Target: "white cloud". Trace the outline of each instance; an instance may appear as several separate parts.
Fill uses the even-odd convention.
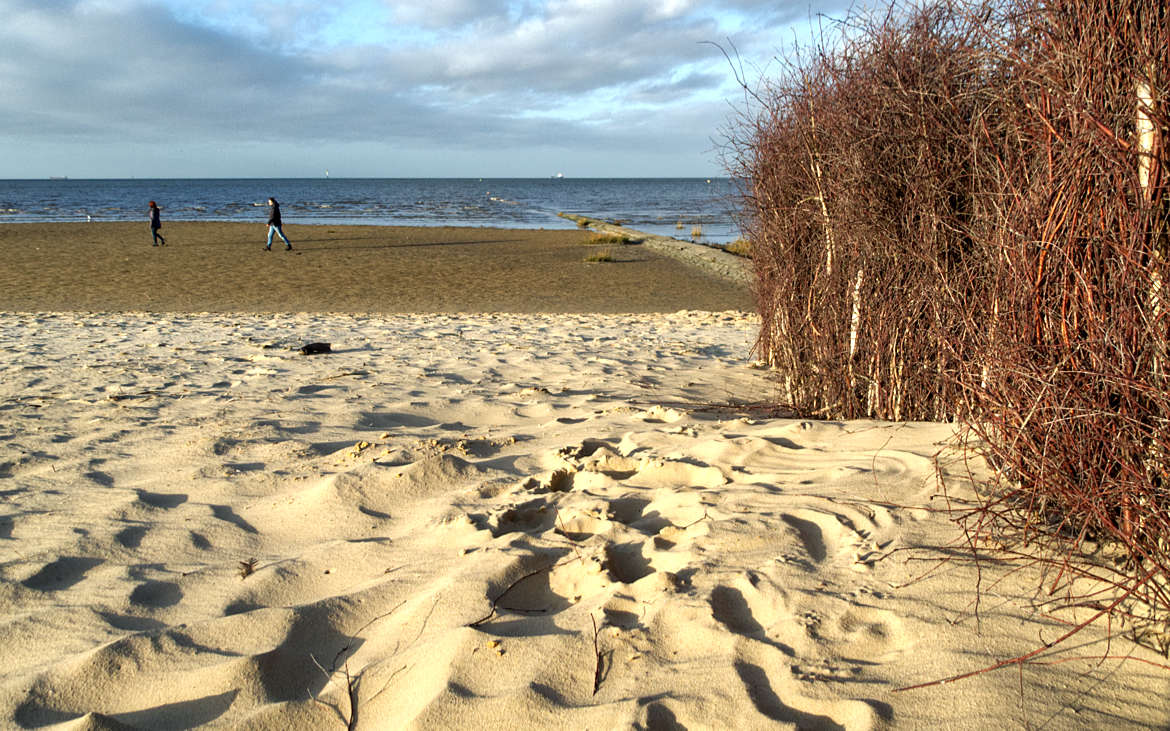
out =
[[[207,159],[206,150],[278,145],[307,149],[322,145],[368,146],[371,155],[397,150],[455,150],[473,161],[477,147],[520,152],[538,146],[623,157],[644,149],[666,157],[671,146],[690,160],[710,159],[708,142],[727,114],[722,99],[733,92],[731,72],[719,51],[702,41],[722,41],[733,32],[741,52],[768,53],[786,40],[781,25],[766,25],[743,32],[745,17],[776,24],[805,13],[803,4],[778,17],[776,4],[745,0],[357,0],[324,4],[301,0],[0,0],[0,139],[8,159],[1,167],[35,170],[35,158],[20,151],[57,145],[104,151],[94,159],[116,157],[108,151],[132,144],[199,147],[201,157],[190,162],[192,174],[252,174],[232,167],[247,156],[226,153],[223,160]],[[709,164],[695,174],[710,174]]]
[[[395,22],[418,27],[438,30],[463,27],[472,24],[480,24],[498,19],[506,20],[510,16],[512,5],[505,0],[494,0],[487,2],[479,0],[385,0]]]

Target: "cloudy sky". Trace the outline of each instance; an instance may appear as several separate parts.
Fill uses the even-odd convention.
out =
[[[396,177],[607,176],[709,176],[722,173],[715,146],[734,105],[741,103],[730,66],[712,42],[736,46],[750,73],[759,73],[821,13],[840,15],[846,4],[840,0],[226,0],[0,0],[0,178],[89,177],[213,177],[380,176]]]

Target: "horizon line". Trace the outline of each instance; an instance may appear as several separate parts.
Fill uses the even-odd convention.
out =
[[[51,175],[39,177],[0,178],[6,182],[63,181],[164,180],[552,180],[556,181],[575,180],[731,180],[731,175],[698,175],[602,176],[401,176],[207,176],[148,177],[144,176],[114,177],[80,177]]]

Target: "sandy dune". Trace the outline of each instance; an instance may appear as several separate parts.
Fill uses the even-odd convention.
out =
[[[681,313],[670,315],[0,315],[0,726],[27,728],[346,728],[999,728],[1166,727],[1170,673],[1141,663],[1068,659],[1108,654],[1160,659],[1120,639],[1080,638],[1049,664],[984,674],[958,683],[902,692],[896,689],[983,667],[1060,635],[1060,623],[1033,610],[1029,578],[985,563],[983,600],[975,605],[976,568],[949,548],[958,539],[944,507],[971,495],[963,467],[944,448],[952,436],[948,425],[788,421],[742,405],[773,397],[766,373],[747,367],[756,323],[748,314]],[[313,340],[332,343],[333,354],[305,357],[293,349]]]

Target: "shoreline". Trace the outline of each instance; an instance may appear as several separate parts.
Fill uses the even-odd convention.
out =
[[[752,272],[750,260],[729,253],[718,247],[660,235],[651,234],[600,219],[561,213],[562,217],[595,231],[636,240],[641,245],[722,278],[735,283],[750,287],[752,282]]]
[[[284,229],[295,249],[263,251],[267,230],[264,224],[164,221],[162,231],[168,246],[152,247],[146,222],[0,223],[0,255],[7,264],[0,271],[0,311],[131,312],[306,312],[373,313],[440,312],[599,313],[752,310],[750,289],[649,247],[638,245],[611,247],[615,262],[587,263],[589,231],[567,230],[288,224]]]

